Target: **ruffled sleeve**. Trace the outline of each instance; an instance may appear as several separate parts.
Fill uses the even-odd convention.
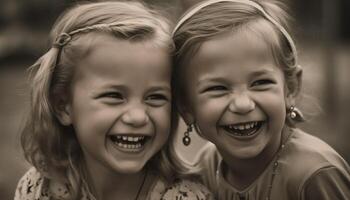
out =
[[[174,183],[174,184],[167,188],[167,189],[161,199],[162,200],[172,200],[176,199],[187,200],[213,200],[214,198],[213,196],[206,187],[201,184],[200,183],[188,180],[181,180]]]
[[[47,188],[43,187],[44,183],[44,177],[34,168],[30,168],[26,173],[19,181],[16,189],[15,194],[14,200],[32,200],[36,199],[43,200],[47,200],[49,199],[47,191]]]
[[[71,199],[69,191],[66,185],[55,181],[51,181],[43,176],[39,171],[32,167],[26,173],[19,181],[16,189],[15,194],[14,200],[57,200],[55,199],[64,200]]]

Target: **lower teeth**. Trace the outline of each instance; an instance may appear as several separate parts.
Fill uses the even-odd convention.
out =
[[[230,132],[233,134],[237,136],[249,136],[254,134],[256,132],[254,131],[248,133],[244,133]]]
[[[135,144],[128,144],[118,143],[114,143],[116,144],[120,147],[128,149],[138,149],[142,147],[143,146],[139,143]]]

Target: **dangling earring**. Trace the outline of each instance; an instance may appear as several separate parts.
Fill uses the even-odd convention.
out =
[[[188,126],[187,124],[187,129],[184,133],[183,141],[182,139],[184,145],[187,146],[189,146],[191,142],[191,139],[189,135],[192,130],[193,124],[189,124]]]
[[[288,115],[290,120],[295,123],[296,122],[304,122],[305,120],[305,119],[302,113],[299,109],[294,106],[291,106],[288,110]]]
[[[297,117],[296,108],[293,106],[291,106],[289,110],[289,115],[291,119],[295,119]]]

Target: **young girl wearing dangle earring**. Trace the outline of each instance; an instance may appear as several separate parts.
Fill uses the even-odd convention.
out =
[[[78,199],[82,200],[93,199],[105,200],[118,199],[132,200],[149,199],[168,199],[188,197],[187,199],[211,199],[209,192],[202,185],[186,180],[175,181],[176,176],[181,169],[181,162],[177,160],[170,142],[177,119],[173,109],[170,83],[171,73],[171,52],[173,47],[168,24],[160,14],[139,3],[131,2],[105,2],[79,5],[71,9],[59,18],[52,31],[51,36],[54,40],[52,48],[32,66],[31,108],[25,128],[22,134],[22,144],[27,160],[35,166],[29,170],[19,182],[15,195],[15,200]]]
[[[297,96],[300,90],[302,70],[298,63],[295,45],[286,28],[286,15],[276,2],[268,1],[233,0],[209,0],[196,5],[181,18],[173,33],[176,49],[173,88],[178,98],[179,111],[190,128],[194,127],[201,136],[213,143],[205,147],[199,155],[197,163],[197,171],[202,177],[204,183],[214,192],[217,199],[258,200],[267,199],[282,200],[311,199],[350,199],[350,168],[342,157],[323,141],[296,128],[296,122],[303,121],[303,116],[295,106]],[[188,130],[184,139],[188,143]]]

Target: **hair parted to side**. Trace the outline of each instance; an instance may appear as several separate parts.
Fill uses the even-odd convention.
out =
[[[174,67],[173,80],[173,89],[178,97],[182,95],[178,94],[184,90],[184,84],[180,77],[183,70],[189,63],[200,47],[203,43],[219,35],[229,33],[235,34],[238,31],[249,32],[253,33],[266,42],[271,48],[271,52],[276,63],[284,72],[287,89],[298,94],[300,89],[300,80],[297,80],[296,74],[300,68],[298,64],[297,55],[294,42],[288,32],[288,21],[290,17],[287,14],[282,8],[284,5],[279,2],[267,0],[221,0],[209,0],[198,4],[188,11],[184,15],[177,25],[173,33],[173,38],[175,45]]]
[[[70,40],[62,45],[54,46],[31,67],[30,108],[25,126],[22,131],[21,140],[26,159],[47,177],[61,181],[69,186],[74,199],[78,196],[81,185],[84,181],[81,164],[82,152],[72,127],[63,126],[56,117],[54,107],[59,96],[67,93],[76,64],[89,48],[88,43],[91,33],[97,33],[110,34],[118,38],[134,42],[147,41],[171,53],[173,49],[169,23],[159,12],[149,8],[139,2],[101,2],[99,3],[90,3],[78,5],[70,9],[59,18],[53,27],[50,37],[53,44],[64,32],[70,36]],[[172,160],[177,158],[171,141],[177,126],[178,118],[173,108],[172,129],[169,144],[153,157],[149,164],[161,173],[168,180],[173,177],[176,169],[181,169],[181,164]]]

